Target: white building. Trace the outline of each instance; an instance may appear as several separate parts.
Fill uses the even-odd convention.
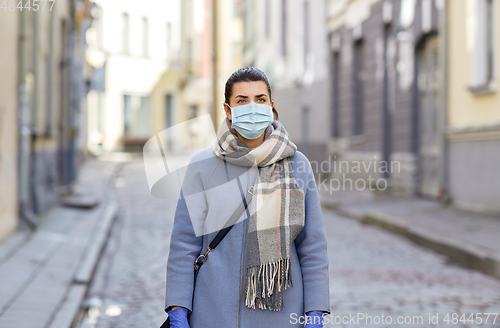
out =
[[[93,152],[124,150],[140,150],[145,142],[156,133],[166,128],[169,124],[168,120],[175,120],[179,109],[178,97],[169,98],[165,96],[160,102],[152,99],[151,93],[168,70],[175,70],[175,66],[179,59],[180,37],[180,1],[176,0],[167,1],[95,0],[96,7],[91,10],[95,20],[87,35],[89,46],[86,59],[95,68],[91,82],[91,91],[88,97],[89,118],[88,133],[88,147]],[[177,86],[174,82],[172,94],[176,94]]]

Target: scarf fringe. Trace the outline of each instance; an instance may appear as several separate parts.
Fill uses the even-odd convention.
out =
[[[293,287],[291,275],[290,258],[284,258],[273,262],[259,265],[247,268],[245,288],[246,294],[245,306],[254,309],[256,305],[261,310],[269,309],[275,311],[280,311],[284,308],[283,301],[283,292],[289,287]]]

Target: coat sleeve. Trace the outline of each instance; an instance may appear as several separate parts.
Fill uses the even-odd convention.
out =
[[[192,310],[192,303],[194,284],[194,273],[193,264],[197,257],[202,253],[203,241],[203,235],[196,236],[194,227],[205,219],[207,211],[206,199],[204,195],[201,177],[199,172],[193,168],[193,158],[187,166],[186,173],[182,183],[181,196],[177,203],[170,243],[170,248],[167,263],[166,284],[165,305],[164,309],[166,313],[172,306],[181,306],[187,308],[191,314]]]
[[[322,211],[318,194],[318,192],[313,173],[309,160],[304,156],[306,162],[304,166],[308,169],[304,172],[305,180],[305,221],[303,229],[296,238],[295,242],[302,273],[304,300],[304,314],[314,310],[326,312],[330,314],[329,271],[328,262],[327,241]]]

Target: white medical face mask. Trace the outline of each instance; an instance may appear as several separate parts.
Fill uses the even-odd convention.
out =
[[[274,120],[272,109],[272,107],[266,104],[258,104],[252,101],[251,103],[239,106],[232,107],[228,106],[231,110],[232,122],[232,128],[236,129],[241,135],[247,139],[257,139]]]

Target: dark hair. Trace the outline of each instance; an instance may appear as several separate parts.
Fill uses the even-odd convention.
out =
[[[232,95],[233,87],[234,83],[243,82],[249,82],[262,81],[266,83],[269,92],[270,100],[272,100],[272,96],[270,84],[265,74],[260,70],[256,68],[252,67],[246,67],[239,69],[232,74],[226,82],[225,89],[225,101],[228,105],[230,98]],[[273,111],[274,121],[279,119],[278,113],[274,107]]]

